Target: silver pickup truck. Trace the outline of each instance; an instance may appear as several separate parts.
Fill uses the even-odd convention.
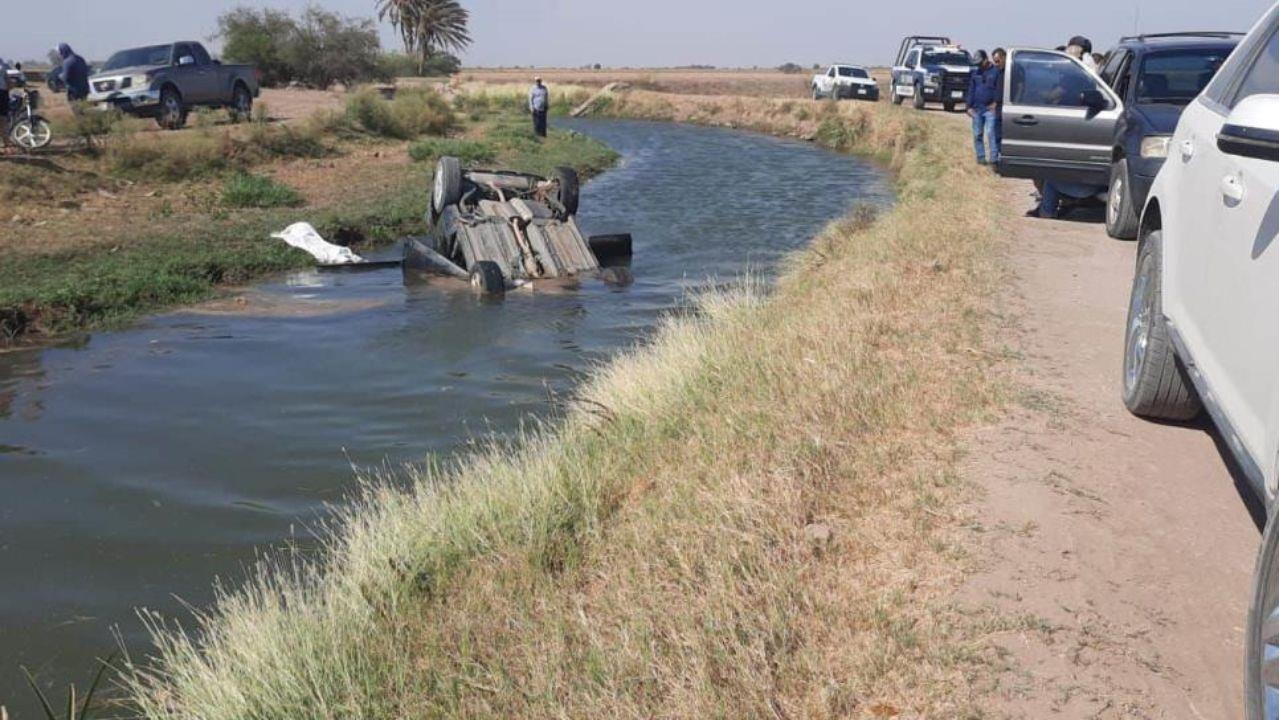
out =
[[[227,108],[234,122],[250,117],[254,98],[259,94],[259,71],[250,65],[226,65],[212,58],[199,42],[178,42],[169,44],[134,48],[117,52],[89,79],[90,89],[89,101],[102,109],[116,108],[127,114],[154,118],[163,129],[183,128],[191,108],[202,106]]]

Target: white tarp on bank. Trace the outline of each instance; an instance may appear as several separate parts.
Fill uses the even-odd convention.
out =
[[[272,237],[283,240],[290,245],[301,249],[311,254],[321,265],[350,264],[364,262],[362,258],[347,247],[331,244],[323,239],[313,226],[305,222],[299,222],[289,226],[281,232],[272,234]]]

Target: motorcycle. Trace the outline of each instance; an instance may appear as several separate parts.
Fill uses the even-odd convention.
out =
[[[40,103],[39,92],[26,86],[26,82],[18,82],[17,94],[11,95],[7,112],[8,139],[19,147],[29,151],[44,148],[52,141],[52,129],[48,121],[36,112]]]

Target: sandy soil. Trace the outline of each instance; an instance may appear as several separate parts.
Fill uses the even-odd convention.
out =
[[[1027,618],[1030,630],[1000,637],[1011,667],[1000,684],[1000,709],[1018,718],[1239,718],[1242,714],[1243,628],[1259,534],[1255,504],[1207,422],[1188,426],[1155,424],[1129,415],[1119,397],[1123,330],[1136,245],[1107,238],[1099,214],[1088,222],[1011,219],[1006,228],[1012,240],[1012,283],[1004,306],[1019,393],[1015,411],[1004,423],[982,430],[972,442],[966,474],[985,490],[985,500],[973,511],[990,551],[987,568],[967,587],[967,600]],[[1026,181],[1006,181],[1012,215],[1032,206]]]

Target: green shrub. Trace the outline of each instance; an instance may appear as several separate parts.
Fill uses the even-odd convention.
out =
[[[414,143],[409,148],[409,154],[412,159],[419,162],[431,160],[447,155],[456,157],[465,163],[472,163],[491,162],[496,156],[495,148],[486,142],[441,138],[428,138]]]
[[[179,181],[208,176],[230,169],[241,169],[275,158],[315,158],[330,156],[334,152],[323,142],[321,132],[310,125],[299,128],[282,125],[253,124],[243,139],[235,137],[229,132],[214,133],[209,131],[175,134],[162,137],[121,134],[114,138],[107,151],[108,165],[113,174],[130,178],[151,181]]]
[[[292,188],[267,177],[239,171],[226,180],[222,192],[222,202],[229,207],[243,208],[295,207],[303,204],[304,200],[298,192]]]
[[[347,117],[355,127],[372,135],[400,139],[410,139],[423,135],[444,135],[456,126],[457,120],[452,109],[438,94],[426,89],[404,89],[399,91],[392,100],[386,100],[376,88],[366,88],[351,96],[347,101],[346,112]]]
[[[263,84],[270,86],[295,81],[314,87],[324,88],[336,82],[348,84],[363,81],[386,79],[390,77],[383,69],[376,27],[372,20],[348,18],[310,6],[296,18],[282,11],[241,7],[221,15],[218,20],[220,37],[224,42],[224,55],[228,60],[253,64],[261,70]]]
[[[446,53],[438,53],[421,66],[417,57],[401,52],[385,52],[379,58],[379,66],[381,74],[388,78],[405,77],[438,77],[454,75],[461,67],[461,61],[453,55]]]

